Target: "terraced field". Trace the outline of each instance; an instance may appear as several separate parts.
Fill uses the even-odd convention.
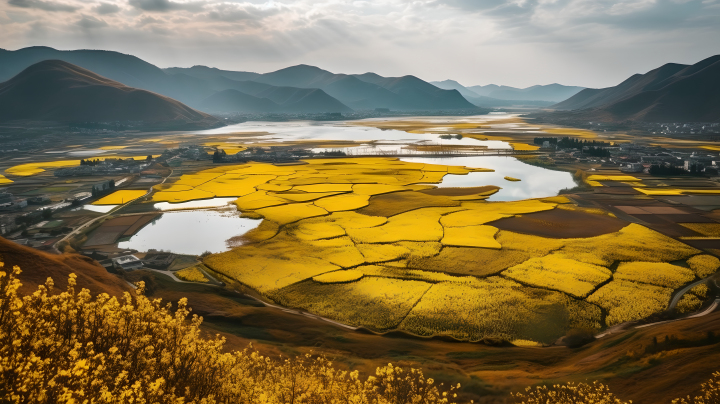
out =
[[[639,319],[666,308],[674,290],[716,271],[720,262],[696,249],[640,225],[627,223],[600,210],[578,208],[562,197],[506,202],[485,202],[498,187],[485,187],[464,191],[444,188],[441,193],[435,186],[447,174],[464,174],[483,169],[404,162],[389,158],[312,159],[304,164],[280,166],[257,163],[218,167],[183,176],[177,182],[158,186],[153,198],[157,201],[181,202],[211,197],[237,197],[235,203],[244,216],[263,218],[262,225],[243,236],[239,246],[227,252],[205,257],[204,264],[226,281],[245,285],[278,303],[379,332],[397,330],[425,336],[444,335],[463,340],[496,339],[551,342],[573,328],[597,330],[622,322]],[[551,213],[572,217],[577,227],[592,222],[592,233],[574,231],[571,223],[553,222]],[[683,311],[699,307],[702,300],[689,298],[682,300]]]

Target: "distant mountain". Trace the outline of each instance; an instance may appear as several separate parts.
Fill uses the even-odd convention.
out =
[[[32,65],[9,80],[0,84],[0,121],[17,121],[24,120],[35,121],[84,122],[139,121],[156,124],[177,124],[198,123],[207,126],[220,124],[216,118],[195,110],[173,99],[151,92],[130,87],[69,63],[57,60],[47,60]]]
[[[134,56],[109,51],[89,50],[61,51],[46,47],[31,47],[14,51],[0,50],[0,81],[8,80],[29,66],[44,60],[62,60],[84,68],[102,76],[129,86],[150,91],[176,99],[194,108],[201,108],[205,100],[213,94],[229,89],[233,89],[254,96],[259,92],[267,90],[274,86],[247,80],[261,75],[255,73],[226,71],[202,66],[197,66],[187,69],[171,69],[163,70]],[[292,111],[281,108],[275,112],[295,112],[302,111],[325,112],[347,112],[349,108],[331,97],[324,97],[319,93],[307,98],[299,96],[297,103],[310,102],[309,106],[302,106],[292,102],[288,105]],[[234,112],[254,112],[254,110],[232,111]],[[328,104],[322,104],[323,99]]]
[[[518,106],[543,107],[551,105],[554,101],[538,99],[525,99],[523,95],[519,95],[518,98],[497,98],[487,95],[492,94],[496,91],[503,91],[520,90],[511,87],[494,85],[482,86],[466,87],[453,80],[445,80],[438,82],[431,82],[431,84],[444,89],[453,89],[458,91],[470,102],[479,107],[505,107]]]
[[[720,122],[720,55],[716,55],[691,66],[671,63],[664,65],[645,74],[636,74],[616,86],[602,89],[585,89],[569,99],[552,106],[555,110],[571,110],[577,118],[611,121],[676,122]]]
[[[442,89],[452,90],[456,90],[467,99],[470,98],[476,98],[485,94],[479,94],[466,87],[462,85],[456,81],[450,79],[442,81],[434,81],[430,83]]]
[[[477,86],[467,87],[468,90],[473,92],[479,96],[491,97],[501,100],[528,101],[544,101],[557,102],[568,99],[584,89],[586,87],[565,86],[561,84],[550,84],[542,86],[538,85],[526,88],[518,88],[506,86],[499,86],[495,84],[490,84],[486,86]]]
[[[0,81],[8,80],[29,66],[44,60],[61,60],[78,66],[131,87],[147,90],[170,97],[192,106],[196,108],[197,102],[207,97],[217,91],[204,81],[187,75],[171,75],[167,74],[157,67],[134,56],[111,51],[93,50],[84,50],[62,51],[47,47],[30,47],[14,51],[0,50]]]
[[[290,87],[312,89],[320,89],[346,106],[357,109],[389,108],[395,110],[426,110],[471,109],[477,108],[456,91],[446,91],[413,76],[405,76],[398,78],[386,78],[373,73],[359,75],[337,74],[309,65],[298,65],[268,73],[252,76],[252,73],[223,71],[215,69],[194,67],[189,69],[172,68],[165,71],[211,80],[211,76],[227,79],[238,73],[243,74],[235,77],[246,79],[253,82],[278,87]],[[239,90],[254,95],[258,95],[241,89]]]
[[[280,106],[276,103],[266,98],[260,98],[232,89],[228,89],[216,93],[205,99],[201,104],[201,109],[213,113],[232,113],[240,111],[255,113],[272,113],[280,110]]]

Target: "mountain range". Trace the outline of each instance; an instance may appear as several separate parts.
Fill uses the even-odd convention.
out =
[[[0,84],[0,121],[108,122],[115,121],[141,121],[147,124],[162,124],[210,126],[220,125],[218,119],[193,109],[173,99],[145,90],[133,88],[67,62],[56,60],[46,60],[29,66],[11,79]]]
[[[264,74],[238,71],[228,71],[202,66],[161,69],[134,56],[111,51],[91,50],[62,51],[47,47],[31,47],[14,51],[0,50],[0,82],[10,79],[29,66],[44,60],[60,60],[73,64],[130,87],[142,89],[173,98],[193,108],[202,109],[208,112],[290,112],[311,113],[346,112],[352,109],[365,109],[386,108],[403,111],[477,109],[457,91],[441,89],[414,76],[390,78],[371,73],[357,75],[335,74],[313,66],[299,65]],[[248,107],[241,110],[235,108]]]
[[[564,100],[574,95],[584,89],[584,87],[568,86],[558,84],[542,85],[537,85],[522,89],[508,86],[503,86],[492,84],[484,86],[474,86],[466,87],[453,80],[438,81],[430,83],[442,89],[455,89],[467,99],[477,106],[497,107],[514,105],[545,106]]]
[[[691,65],[669,63],[644,74],[636,74],[616,86],[602,89],[586,89],[566,100],[551,106],[555,110],[568,112],[556,112],[557,117],[571,114],[572,118],[603,121],[635,121],[668,123],[675,122],[720,122],[720,54]]]
[[[171,68],[164,71],[174,75],[184,75],[217,83],[225,83],[229,80],[244,79],[234,89],[250,95],[259,96],[271,86],[278,87],[308,89],[319,89],[349,108],[356,109],[365,109],[386,108],[396,110],[418,110],[473,109],[477,107],[467,101],[458,91],[441,89],[414,76],[393,77],[383,77],[373,73],[355,75],[337,74],[309,65],[299,65],[264,74],[228,71],[199,66],[188,68]],[[343,112],[338,104],[333,112]]]

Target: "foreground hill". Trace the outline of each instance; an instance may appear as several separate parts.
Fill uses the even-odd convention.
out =
[[[189,107],[175,100],[151,92],[130,87],[96,74],[90,71],[63,61],[51,60],[37,63],[29,67],[16,76],[0,85],[0,121],[15,121],[20,120],[74,122],[142,121],[148,123],[193,123],[218,124],[217,119]]]
[[[611,121],[676,122],[720,122],[720,55],[716,55],[691,66],[671,63],[664,65],[645,74],[636,74],[616,86],[602,89],[585,89],[569,99],[554,105],[553,109],[571,111],[576,118]]]
[[[23,270],[19,277],[23,285],[22,292],[31,293],[40,285],[44,284],[48,277],[54,278],[55,286],[61,293],[67,286],[67,278],[72,273],[77,275],[77,288],[87,288],[93,296],[102,293],[107,293],[113,296],[121,296],[123,292],[131,290],[130,285],[106,271],[106,269],[93,260],[83,256],[72,254],[53,255],[17,244],[4,238],[0,237],[0,257],[6,271],[17,265]]]

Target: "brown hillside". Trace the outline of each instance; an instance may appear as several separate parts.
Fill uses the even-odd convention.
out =
[[[217,119],[204,113],[195,110],[173,99],[144,90],[133,88],[101,76],[90,71],[66,62],[57,60],[46,60],[30,66],[11,79],[0,84],[0,121],[14,121],[19,120],[75,122],[141,121],[148,123],[160,123],[164,122],[217,124]]]
[[[28,294],[34,292],[39,284],[44,284],[47,278],[51,276],[58,291],[64,291],[67,286],[67,281],[69,274],[73,273],[77,275],[77,287],[89,289],[92,295],[106,293],[116,296],[121,296],[123,292],[132,290],[128,284],[114,275],[109,273],[101,266],[91,259],[78,255],[73,254],[53,255],[20,245],[0,237],[0,258],[5,265],[6,271],[16,265],[20,267],[22,271],[19,277],[23,285],[20,291]]]

